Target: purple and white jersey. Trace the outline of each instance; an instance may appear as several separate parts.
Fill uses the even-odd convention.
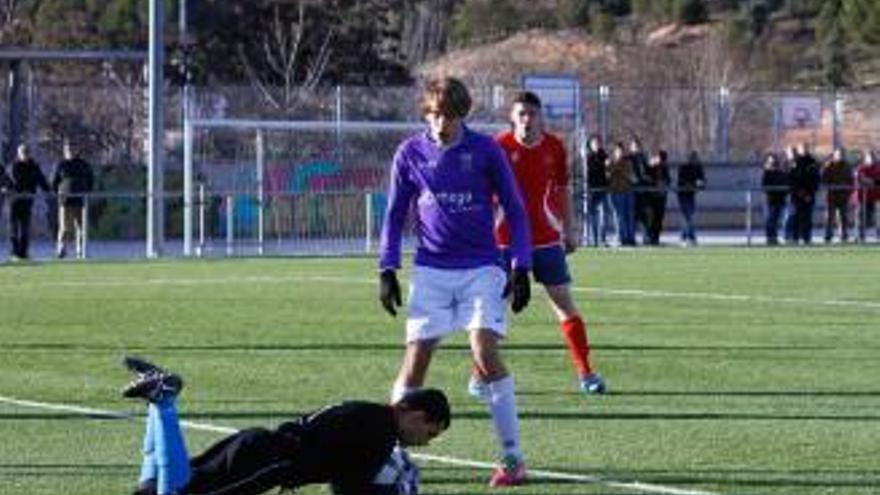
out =
[[[393,160],[387,207],[380,242],[380,269],[400,268],[402,232],[409,209],[413,204],[416,212],[414,227],[418,243],[414,261],[416,265],[445,269],[467,269],[489,265],[501,265],[501,259],[494,235],[494,197],[498,200],[511,229],[512,263],[514,267],[531,268],[531,242],[527,216],[512,171],[502,150],[491,137],[472,131],[462,124],[458,140],[442,148],[425,132],[410,137],[399,146]]]

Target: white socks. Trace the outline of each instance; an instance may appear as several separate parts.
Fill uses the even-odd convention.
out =
[[[522,458],[520,443],[518,416],[515,395],[515,384],[511,375],[496,381],[488,383],[489,395],[488,404],[497,436],[501,445],[504,456],[514,456],[518,459]]]

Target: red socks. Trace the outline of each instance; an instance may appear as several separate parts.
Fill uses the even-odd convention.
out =
[[[562,333],[567,345],[572,362],[580,377],[588,375],[592,372],[588,358],[590,349],[586,332],[586,325],[580,316],[576,316],[562,322],[560,326]]]

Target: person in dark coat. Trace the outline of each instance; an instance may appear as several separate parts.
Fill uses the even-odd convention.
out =
[[[36,161],[30,156],[27,144],[20,144],[17,150],[17,156],[11,167],[11,179],[13,196],[10,209],[10,238],[13,260],[18,259],[24,260],[29,258],[30,226],[34,196],[38,188],[44,192],[50,192],[49,184]]]
[[[790,173],[790,190],[791,202],[794,210],[793,233],[793,242],[807,244],[812,243],[813,213],[816,196],[820,183],[820,170],[819,163],[811,153],[807,143],[802,143],[798,148],[794,166]]]
[[[617,221],[618,239],[621,246],[636,246],[635,229],[634,189],[635,179],[634,167],[630,154],[626,153],[623,142],[617,142],[612,150],[608,165],[608,186]]]
[[[647,153],[643,149],[640,140],[636,137],[632,137],[629,144],[629,155],[633,168],[634,179],[635,181],[633,190],[634,208],[634,217],[637,225],[641,225],[643,236],[643,244],[651,244],[650,237],[653,209],[651,208],[652,180],[649,174],[649,161]]]
[[[779,244],[778,235],[781,218],[786,207],[789,185],[788,171],[774,153],[768,153],[764,160],[761,183],[765,196],[765,237],[768,245],[775,245]]]
[[[784,210],[782,224],[786,243],[794,243],[794,234],[795,216],[794,205],[788,200]],[[790,177],[791,171],[795,168],[797,155],[797,150],[795,146],[790,145],[785,148],[785,158],[782,164],[782,168],[786,173],[788,177],[789,193],[790,195]]]
[[[598,135],[592,135],[589,140],[586,156],[586,165],[588,204],[588,214],[590,233],[590,242],[594,247],[607,245],[606,233],[608,228],[607,221],[611,216],[611,206],[608,194],[608,172],[607,167],[609,157]]]
[[[692,151],[689,155],[687,161],[679,167],[677,179],[677,195],[679,206],[683,219],[681,238],[682,244],[692,246],[697,244],[696,226],[695,226],[696,198],[697,191],[704,189],[706,182],[705,173],[702,164],[696,151]]]
[[[9,177],[6,172],[5,168],[0,163],[0,218],[2,218],[3,208],[5,200],[5,196],[12,190],[14,185]]]
[[[821,174],[821,181],[826,190],[826,217],[824,241],[829,244],[833,239],[835,227],[839,220],[840,234],[840,241],[846,243],[849,239],[849,204],[854,178],[852,166],[847,162],[844,149],[836,148],[829,160],[823,164]]]
[[[52,186],[58,197],[58,228],[56,254],[59,259],[67,255],[66,239],[72,234],[75,240],[75,250],[77,258],[82,257],[84,249],[83,215],[86,195],[93,190],[94,177],[91,165],[74,153],[70,143],[65,143],[63,151],[64,158],[58,165],[53,175]]]
[[[664,150],[660,150],[651,157],[647,171],[647,182],[649,189],[647,193],[647,198],[650,220],[645,243],[651,245],[659,245],[665,217],[667,197],[667,191],[671,183],[668,161],[668,153]]]

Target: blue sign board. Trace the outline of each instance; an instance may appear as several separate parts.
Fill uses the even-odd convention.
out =
[[[523,77],[523,85],[524,89],[534,92],[541,98],[545,116],[550,119],[574,119],[578,113],[580,95],[578,78],[574,75],[558,74],[530,74]]]

